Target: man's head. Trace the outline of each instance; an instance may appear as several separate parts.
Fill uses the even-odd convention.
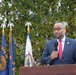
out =
[[[63,22],[57,22],[59,23],[55,23],[53,28],[54,36],[58,39],[62,39],[66,33],[66,24],[65,26]]]

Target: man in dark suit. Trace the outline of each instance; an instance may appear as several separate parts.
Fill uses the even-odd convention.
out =
[[[57,22],[59,23],[55,23],[53,28],[54,36],[57,37],[47,42],[44,48],[44,50],[42,54],[41,61],[42,64],[51,65],[67,64],[75,64],[76,62],[76,40],[74,39],[73,39],[66,37],[66,25],[62,22]]]

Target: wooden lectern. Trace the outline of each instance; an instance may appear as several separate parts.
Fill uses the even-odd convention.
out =
[[[44,66],[32,67],[20,67],[19,69],[20,75],[76,75],[76,65],[52,65],[48,66]]]

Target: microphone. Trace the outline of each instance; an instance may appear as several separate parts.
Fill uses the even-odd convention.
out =
[[[56,41],[54,44],[55,47],[55,51],[57,51],[58,42]]]

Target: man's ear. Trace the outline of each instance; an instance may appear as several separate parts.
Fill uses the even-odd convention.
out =
[[[64,30],[65,34],[67,33],[66,27]]]

